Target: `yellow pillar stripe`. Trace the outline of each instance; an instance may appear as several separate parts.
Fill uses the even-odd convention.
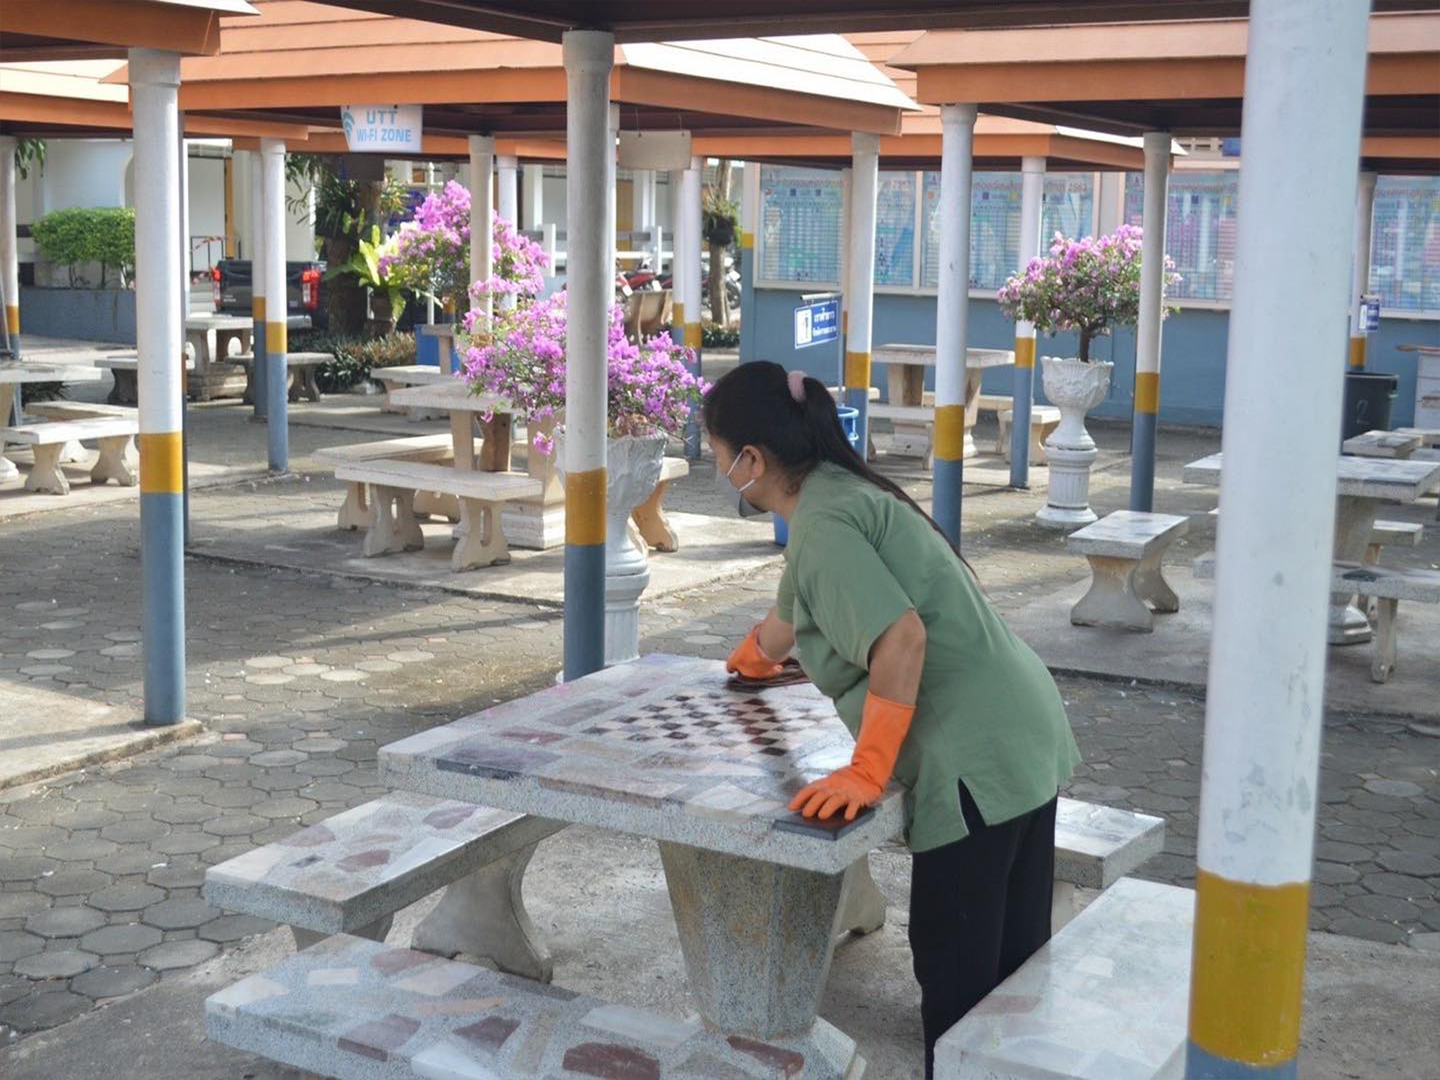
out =
[[[1032,337],[1016,337],[1014,344],[1015,366],[1019,368],[1033,368],[1036,354],[1036,339]]]
[[[742,250],[751,250],[754,246],[754,234],[750,232],[742,230],[740,233],[740,246]]]
[[[606,469],[602,467],[588,472],[565,474],[566,544],[586,546],[604,544],[606,536],[606,523],[605,518],[607,479]]]
[[[702,346],[702,329],[700,323],[685,323],[683,335],[685,345],[693,349],[700,349]]]
[[[265,337],[267,353],[271,355],[282,354],[288,352],[288,328],[286,323],[269,322],[265,323]]]
[[[1349,345],[1349,367],[1354,368],[1364,368],[1366,361],[1366,339],[1363,335],[1350,338]]]
[[[868,389],[871,383],[871,355],[869,351],[846,351],[845,356],[845,384],[847,388],[861,388]]]
[[[183,489],[182,437],[180,432],[142,433],[138,435],[139,462],[139,485],[142,494],[181,494]]]
[[[1140,413],[1153,414],[1158,414],[1160,377],[1158,372],[1137,372],[1135,387],[1135,410]]]
[[[15,305],[7,305],[5,313],[8,332],[12,334],[17,334],[20,330],[20,316],[19,307]]]
[[[672,325],[676,326],[683,327],[685,323],[684,313],[685,309],[683,302],[675,301],[672,305]]]
[[[962,404],[938,406],[935,411],[934,434],[934,455],[936,459],[946,461],[960,461],[964,459],[965,408]]]
[[[842,311],[842,335],[848,335],[848,309]]]
[[[1188,1035],[1196,1046],[1217,1057],[1263,1068],[1292,1061],[1298,1052],[1308,911],[1309,882],[1267,886],[1231,881],[1201,869],[1196,874],[1196,908],[1192,964],[1193,968]]]
[[[253,321],[257,324],[263,324],[266,316],[266,303],[265,296],[252,295],[252,313]]]

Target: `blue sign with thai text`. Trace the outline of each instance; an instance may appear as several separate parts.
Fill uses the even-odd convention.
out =
[[[801,305],[794,309],[794,348],[799,349],[839,340],[839,301],[833,298]]]

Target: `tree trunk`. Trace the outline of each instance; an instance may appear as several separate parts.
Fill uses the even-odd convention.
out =
[[[709,247],[709,305],[712,320],[722,328],[728,327],[730,322],[724,274],[724,246],[711,243]],[[732,166],[730,159],[723,158],[718,161],[714,186],[715,195],[719,201],[728,201],[731,186]]]

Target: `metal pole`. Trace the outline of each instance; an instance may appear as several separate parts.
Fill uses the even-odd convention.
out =
[[[0,136],[0,282],[3,286],[4,320],[12,360],[20,358],[20,327],[17,214],[16,203],[16,176],[15,155],[18,139],[10,136]],[[3,422],[9,425],[10,417],[3,417]]]
[[[1027,490],[1036,349],[1036,332],[1032,323],[1021,320],[1016,323],[1014,351],[1015,359],[1012,397],[1011,474],[1010,487]],[[1042,229],[1044,184],[1047,164],[1044,157],[1023,157],[1022,162],[1022,195],[1018,268],[1022,271],[1041,253],[1043,246]]]
[[[871,383],[872,320],[873,314],[875,243],[878,185],[879,137],[873,134],[852,133],[852,181],[849,220],[850,229],[849,292],[850,299],[845,361],[846,403],[858,410],[859,446],[868,447],[868,393]]]
[[[472,282],[491,278],[493,263],[493,236],[492,229],[495,151],[495,139],[489,136],[471,135],[469,139],[470,185],[471,202],[470,217],[470,261]],[[487,320],[493,312],[493,298],[488,293],[482,297],[470,299],[469,309],[481,311]]]
[[[263,173],[264,269],[267,315],[264,327],[266,347],[266,381],[264,389],[268,422],[268,467],[272,472],[280,473],[288,470],[288,296],[286,236],[286,210],[284,198],[285,170],[285,145],[282,140],[265,138],[260,144]]]
[[[1315,360],[1331,354],[1344,332],[1350,261],[1343,237],[1352,225],[1360,143],[1369,6],[1348,0],[1251,0],[1246,65],[1234,296],[1229,327],[1221,493],[1225,525],[1219,530],[1199,824],[1187,1074],[1192,1079],[1296,1076],[1323,710],[1328,608],[1336,501],[1336,433],[1341,415],[1342,372]],[[1295,465],[1283,479],[1275,469],[1281,460]]]
[[[1374,172],[1364,171],[1359,174],[1355,210],[1350,313],[1350,334],[1348,360],[1350,369],[1363,369],[1366,365],[1368,332],[1365,328],[1362,300],[1368,290],[1372,253],[1372,218],[1377,177]]]
[[[179,137],[177,143],[179,230],[180,302],[181,332],[179,356],[180,368],[180,387],[179,402],[181,425],[182,486],[182,532],[184,544],[190,543],[190,499],[188,465],[188,410],[187,405],[184,342],[184,322],[189,316],[192,255],[189,237],[189,181],[188,152],[184,137],[185,117],[183,112],[177,112],[177,126]]]
[[[268,366],[266,346],[266,273],[265,268],[266,228],[265,224],[264,167],[261,153],[253,151],[249,153],[251,165],[250,254],[252,305],[252,374],[251,379],[253,419],[265,420],[267,411],[266,379]]]
[[[1149,512],[1153,509],[1157,421],[1158,417],[1164,292],[1164,266],[1171,135],[1167,132],[1149,132],[1144,135],[1145,170],[1144,174],[1140,298],[1136,343],[1136,366],[1132,431],[1132,468],[1130,506],[1131,511]]]
[[[180,230],[178,162],[175,149],[179,136],[178,107],[179,57],[176,53],[144,49],[129,50],[130,101],[133,109],[137,264],[137,384],[138,390],[144,657],[144,715],[146,724],[167,725],[181,722],[185,713],[185,636],[180,379],[183,338],[179,304],[177,251]]]
[[[609,125],[609,80],[613,63],[614,35],[597,31],[566,31],[562,41],[567,80],[567,269],[568,303],[565,456],[566,511],[564,677],[570,681],[600,669],[604,663],[608,315],[613,296],[613,281],[606,265],[608,243],[607,189],[613,189],[615,153]]]
[[[692,156],[691,167],[682,173],[679,204],[679,218],[683,218],[685,240],[683,256],[684,308],[683,341],[694,353],[693,373],[699,376],[702,369],[702,279],[701,260],[703,247],[701,193],[705,159]],[[692,461],[701,457],[701,434],[698,407],[692,410],[685,432],[685,456]]]
[[[934,450],[934,518],[951,541],[959,544],[962,520],[964,443],[970,241],[970,212],[973,166],[973,139],[977,110],[973,104],[942,106],[942,154],[940,207],[940,246],[937,291]]]

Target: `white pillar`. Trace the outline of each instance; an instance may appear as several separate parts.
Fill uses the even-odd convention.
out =
[[[610,159],[609,173],[611,178],[607,194],[607,219],[609,224],[608,259],[610,280],[612,284],[612,294],[617,268],[616,254],[617,249],[618,205],[616,161],[619,126],[619,106],[613,103],[608,106],[608,151]]]
[[[518,159],[511,155],[501,155],[497,157],[498,183],[498,213],[513,225],[518,228],[518,174],[519,168]]]
[[[1364,328],[1364,314],[1361,307],[1362,299],[1368,291],[1372,253],[1372,218],[1377,177],[1374,172],[1363,171],[1359,174],[1356,197],[1351,282],[1349,367],[1359,369],[1365,367],[1368,333]]]
[[[973,138],[977,112],[975,105],[948,105],[941,107],[942,133],[941,189],[939,210],[940,242],[936,314],[936,404],[933,434],[934,458],[934,517],[953,544],[959,542],[962,511],[962,485],[966,430],[965,403],[970,247],[970,216],[973,163]]]
[[[1221,490],[1224,524],[1219,531],[1204,741],[1187,1073],[1190,1080],[1268,1073],[1294,1076],[1298,1049],[1324,700],[1328,605],[1337,508],[1336,467],[1343,375],[1324,361],[1344,334],[1350,269],[1349,248],[1336,240],[1352,228],[1361,133],[1369,6],[1348,0],[1251,0],[1245,72],[1234,291],[1228,339]]]
[[[1016,360],[1012,404],[1011,457],[1011,487],[1028,488],[1030,441],[1030,417],[1034,395],[1034,374],[1036,362],[1037,338],[1033,323],[1021,320],[1016,322],[1014,351]],[[1031,260],[1040,255],[1045,245],[1042,234],[1043,198],[1047,162],[1044,157],[1026,156],[1021,163],[1022,185],[1020,232],[1017,270],[1023,270]]]
[[[0,136],[0,284],[3,284],[4,306],[3,316],[13,349],[19,349],[16,337],[20,332],[19,311],[19,292],[15,154],[18,140],[10,136]],[[0,423],[9,424],[10,417],[2,417]]]
[[[878,188],[879,137],[873,134],[852,133],[852,172],[849,213],[849,321],[846,347],[844,384],[847,389],[847,404],[859,410],[860,446],[868,446],[868,392],[871,382],[872,323],[874,288],[875,236]]]
[[[266,406],[269,468],[273,473],[288,470],[288,305],[286,236],[288,216],[285,203],[285,143],[279,139],[264,138],[261,143],[264,244],[263,261],[266,303],[266,316],[264,328],[266,373],[264,387]]]
[[[543,226],[543,163],[536,162],[527,164],[523,168],[523,228],[527,230],[540,230]]]
[[[702,182],[704,170],[704,158],[692,157],[691,167],[682,172],[678,215],[677,220],[683,219],[684,249],[684,300],[685,344],[694,349],[700,349],[703,300],[702,295]]]
[[[468,140],[470,169],[469,180],[471,199],[470,222],[470,272],[471,282],[488,279],[492,275],[493,255],[493,240],[492,229],[495,151],[495,140],[492,136],[471,135]],[[479,310],[488,318],[493,310],[493,299],[488,294],[483,297],[470,299],[469,306],[471,310]]]
[[[147,724],[162,725],[179,723],[185,715],[185,636],[181,388],[182,327],[177,251],[180,241],[180,190],[176,146],[179,139],[178,100],[181,61],[176,53],[133,48],[129,52],[129,79],[134,128],[136,239],[137,385],[139,431],[144,657],[144,711]]]
[[[609,122],[609,79],[613,65],[614,35],[596,31],[566,31],[562,41],[567,80],[567,274],[568,308],[564,461],[566,501],[564,676],[569,681],[602,668],[606,655],[607,340],[609,311],[613,298],[613,276],[605,263],[610,249],[607,193],[614,189],[615,150]]]
[[[1140,298],[1137,326],[1130,509],[1139,512],[1153,511],[1156,440],[1160,394],[1160,372],[1166,227],[1171,135],[1167,132],[1149,132],[1144,135],[1144,174]]]
[[[251,268],[252,314],[252,348],[253,354],[251,384],[253,395],[253,416],[258,420],[265,417],[268,403],[265,391],[265,380],[267,371],[265,341],[267,315],[264,266],[265,236],[263,178],[263,161],[260,152],[247,152],[250,173],[249,240],[247,255]],[[208,397],[209,387],[202,385],[199,396],[203,400]],[[197,364],[195,375],[203,380],[208,376]]]
[[[635,231],[651,234],[646,244],[653,251],[655,220],[655,188],[656,178],[654,170],[635,170],[632,175],[632,224]],[[631,248],[635,250],[644,250],[632,242]]]

